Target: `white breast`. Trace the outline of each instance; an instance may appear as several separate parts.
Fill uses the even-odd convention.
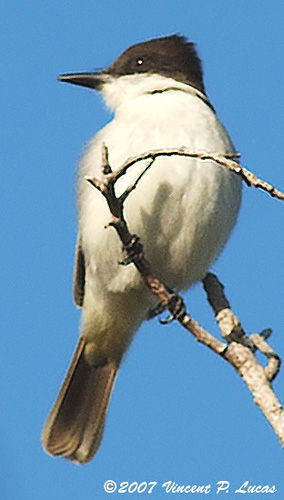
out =
[[[241,182],[235,174],[213,162],[176,157],[158,159],[142,179],[137,188],[126,201],[125,212],[130,231],[139,235],[145,247],[146,254],[155,272],[167,286],[183,290],[202,278],[209,267],[222,250],[236,221],[241,199]],[[117,263],[121,258],[121,245],[112,228],[105,230],[104,225],[111,219],[103,196],[83,180],[84,175],[100,175],[102,141],[108,146],[111,166],[115,170],[129,157],[154,149],[186,147],[194,152],[217,153],[232,153],[234,149],[228,135],[211,108],[199,98],[184,91],[173,90],[161,93],[136,95],[123,101],[117,110],[115,117],[91,142],[82,163],[79,193],[80,217],[80,227],[87,264],[92,276],[91,283],[102,290],[116,292],[138,289],[144,286],[133,266],[121,267]],[[136,164],[120,182],[118,189],[120,193],[139,173],[142,164]]]

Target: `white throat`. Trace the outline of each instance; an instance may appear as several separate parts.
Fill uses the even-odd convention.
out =
[[[170,90],[174,90],[184,92],[199,97],[212,108],[212,106],[206,96],[202,92],[188,84],[183,83],[171,78],[156,74],[137,74],[120,76],[118,77],[108,76],[107,80],[102,89],[102,93],[106,103],[109,108],[115,111],[123,104],[143,95]]]

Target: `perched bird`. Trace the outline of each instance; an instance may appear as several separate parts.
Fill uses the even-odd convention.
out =
[[[205,91],[201,63],[193,43],[178,34],[136,44],[127,49],[106,69],[93,73],[74,73],[60,76],[58,80],[99,90],[110,108],[114,111],[114,117],[90,142],[81,163],[78,192],[79,224],[74,279],[74,301],[82,309],[83,321],[82,331],[71,365],[43,430],[42,440],[45,450],[52,455],[59,455],[78,463],[86,463],[92,459],[101,442],[109,400],[120,363],[135,333],[155,301],[133,265],[121,266],[121,244],[114,230],[104,228],[111,218],[105,198],[85,181],[85,176],[101,178],[102,143],[108,146],[110,165],[114,171],[128,158],[154,149],[186,147],[193,152],[228,154],[236,152]],[[223,248],[236,221],[241,201],[241,181],[237,175],[213,161],[174,156],[160,157],[141,179],[136,189],[128,198],[125,205],[125,217],[131,232],[139,236],[144,247],[145,253],[155,273],[170,289],[183,290],[202,279]],[[119,182],[116,189],[118,194],[131,184],[145,166],[145,161],[134,165]]]

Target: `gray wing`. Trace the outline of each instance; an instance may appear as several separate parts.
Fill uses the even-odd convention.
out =
[[[77,306],[82,307],[84,299],[85,283],[85,259],[83,251],[81,245],[81,239],[79,234],[77,241],[75,257],[75,262],[73,282],[73,295],[74,301]]]

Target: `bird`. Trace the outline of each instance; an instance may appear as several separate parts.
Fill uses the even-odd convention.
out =
[[[236,150],[207,95],[204,84],[202,64],[194,42],[179,34],[174,34],[136,43],[120,54],[108,68],[97,71],[62,74],[57,80],[99,91],[114,116],[89,142],[82,157],[78,175],[78,233],[76,250],[73,291],[75,304],[82,309],[82,327],[77,347],[58,396],[44,426],[42,437],[43,448],[52,456],[61,456],[78,464],[87,463],[93,458],[101,443],[110,398],[121,362],[135,334],[157,300],[153,298],[133,264],[121,266],[121,244],[113,229],[105,227],[111,219],[107,204],[103,196],[86,181],[86,176],[102,179],[101,154],[103,143],[108,147],[110,167],[115,171],[129,158],[153,150],[185,147],[195,153],[235,154]],[[157,158],[125,202],[125,218],[131,232],[138,235],[144,247],[145,254],[155,274],[169,289],[184,291],[202,279],[223,249],[235,225],[241,202],[241,180],[235,173],[211,160],[174,156]],[[120,195],[130,186],[145,167],[145,160],[133,165],[116,184],[116,194]]]

